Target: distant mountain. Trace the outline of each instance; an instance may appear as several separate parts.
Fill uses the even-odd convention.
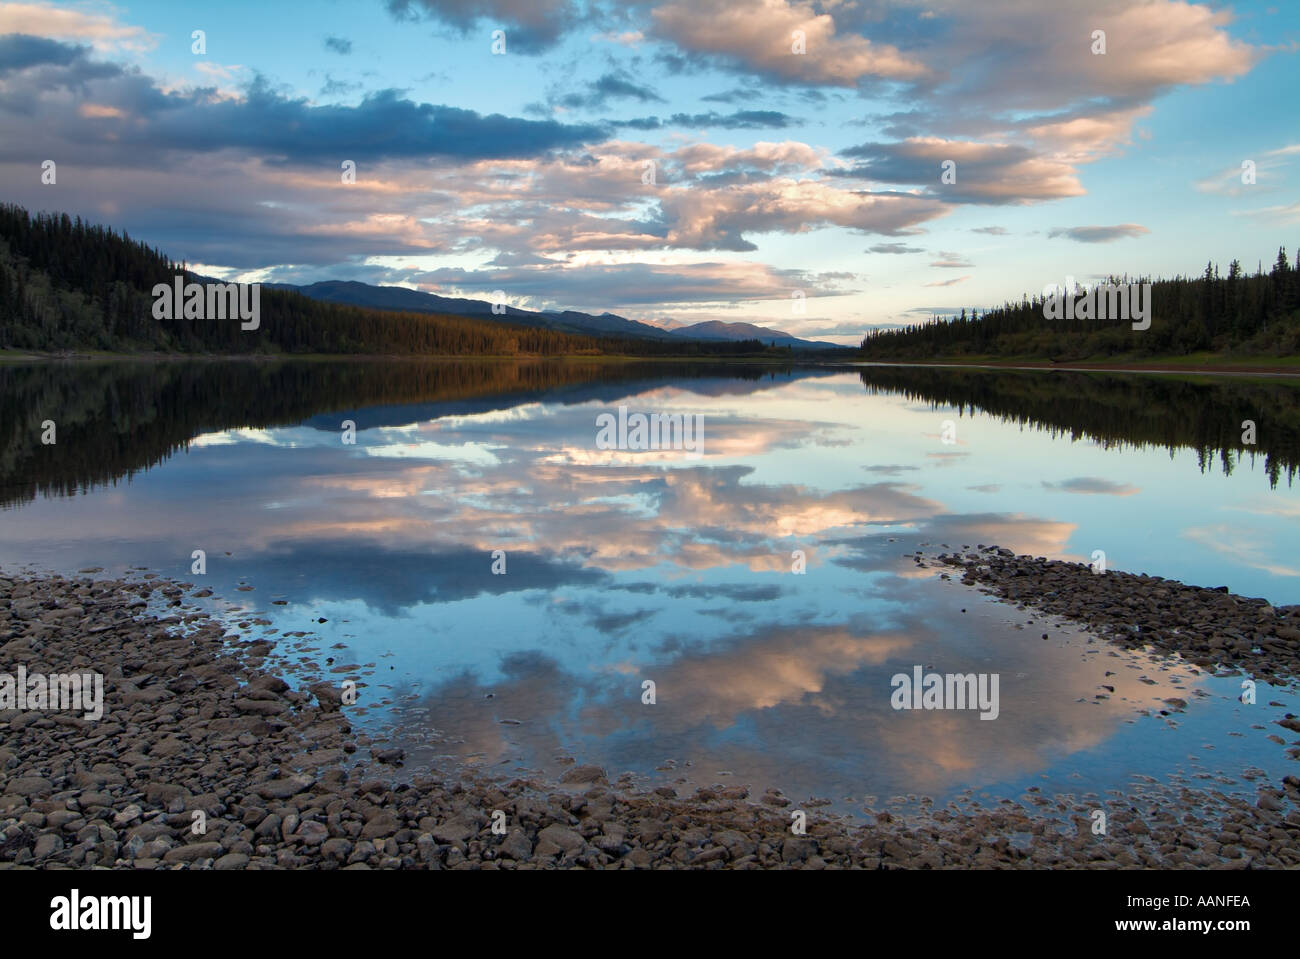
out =
[[[306,285],[262,284],[267,287],[293,290],[318,301],[384,310],[445,314],[506,321],[516,325],[536,326],[567,333],[608,336],[627,336],[664,341],[685,339],[713,341],[759,340],[766,344],[802,349],[844,348],[838,344],[803,340],[786,333],[749,324],[712,321],[666,329],[622,317],[608,312],[597,315],[576,311],[533,311],[507,306],[504,313],[493,313],[491,302],[471,299],[447,297],[401,287],[378,286],[355,281],[325,281]]]
[[[574,311],[531,311],[506,305],[504,313],[493,313],[491,302],[461,298],[453,298],[400,287],[372,285],[356,281],[324,281],[308,285],[262,284],[268,287],[294,290],[312,299],[339,304],[386,310],[454,315],[500,320],[515,325],[535,326],[563,332],[596,335],[630,336],[660,340],[674,340],[673,334],[656,327],[607,313],[595,315]]]
[[[773,330],[743,322],[734,322],[708,321],[673,329],[673,334],[687,338],[707,340],[760,340],[766,345],[789,346],[795,349],[812,349],[843,348],[838,344],[821,341],[813,341],[801,339],[784,332]]]

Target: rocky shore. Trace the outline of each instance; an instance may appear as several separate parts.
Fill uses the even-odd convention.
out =
[[[1274,607],[1267,600],[1232,595],[1226,587],[1201,588],[1158,577],[1114,571],[1096,572],[1089,565],[1015,554],[1009,549],[988,546],[962,552],[938,554],[937,563],[961,569],[964,584],[978,585],[1006,601],[1085,623],[1096,633],[1125,648],[1150,647],[1166,653],[1177,653],[1198,666],[1235,668],[1269,682],[1300,677],[1300,606]],[[916,563],[925,565],[925,556],[917,556]]]
[[[600,768],[574,765],[557,784],[525,780],[497,782],[469,773],[397,783],[366,771],[399,758],[355,733],[336,687],[324,684],[297,690],[265,665],[271,642],[243,640],[203,612],[182,606],[185,586],[167,582],[30,577],[0,572],[0,673],[103,673],[103,717],[93,721],[77,711],[0,709],[0,868],[249,869],[850,868],[1279,868],[1300,866],[1300,778],[1261,787],[1254,801],[1210,791],[1153,786],[1112,810],[1106,835],[1092,835],[1089,797],[1045,796],[1031,789],[1020,806],[1007,800],[991,810],[963,803],[903,817],[880,811],[868,825],[807,811],[806,835],[791,831],[791,799],[774,792],[751,798],[743,787],[711,787],[680,797],[671,785],[637,792],[628,776],[610,783]],[[1104,574],[991,549],[943,560],[1010,601],[1033,604],[1105,628],[1115,641],[1184,652],[1196,662],[1235,665],[1261,677],[1295,675],[1297,610],[1145,577]]]

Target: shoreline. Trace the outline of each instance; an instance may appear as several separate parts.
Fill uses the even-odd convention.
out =
[[[93,362],[140,363],[201,361],[206,362],[427,362],[573,362],[619,364],[636,363],[710,363],[745,365],[761,364],[782,365],[842,365],[851,362],[851,358],[831,359],[821,355],[803,356],[797,353],[787,356],[774,356],[766,354],[683,354],[661,355],[579,353],[567,354],[414,354],[352,353],[346,354],[296,353],[250,353],[228,354],[194,353],[127,353],[91,352],[43,353],[0,349],[0,363]]]
[[[856,355],[833,356],[817,351],[779,356],[760,354],[743,355],[535,354],[390,354],[248,353],[234,354],[188,353],[37,352],[0,349],[0,364],[59,362],[285,362],[388,361],[417,362],[576,362],[616,364],[639,363],[712,363],[742,365],[809,365],[854,369],[866,367],[908,367],[987,370],[1129,373],[1146,375],[1237,376],[1300,379],[1300,356],[1292,364],[1250,363],[1231,358],[1221,362],[1188,362],[1183,358],[1155,358],[1149,361],[1110,361],[1057,363],[1049,360],[1018,359],[1014,360],[940,358],[909,360],[865,360]]]
[[[990,370],[1128,373],[1152,375],[1171,374],[1220,376],[1243,376],[1300,378],[1300,360],[1294,365],[1246,364],[1229,360],[1223,363],[1187,363],[1158,358],[1148,361],[1058,363],[1044,360],[1009,360],[1001,361],[985,359],[962,361],[950,358],[929,360],[856,360],[851,365],[857,367],[922,367],[933,368]]]
[[[272,640],[241,640],[210,614],[179,608],[195,588],[156,577],[98,580],[0,571],[0,672],[96,670],[104,674],[104,717],[95,722],[73,712],[0,710],[0,868],[461,868],[1282,868],[1300,866],[1300,777],[1260,786],[1256,800],[1170,785],[1137,786],[1121,805],[1090,796],[1047,796],[1031,786],[1021,806],[1002,803],[986,809],[966,799],[907,815],[875,810],[873,824],[828,815],[774,791],[753,798],[744,786],[702,787],[682,798],[671,785],[634,792],[630,775],[610,782],[603,769],[574,764],[555,783],[520,777],[504,781],[467,769],[449,779],[433,771],[398,784],[382,773],[404,757],[356,733],[337,689],[327,683],[296,690],[267,666]],[[1258,677],[1296,675],[1300,642],[1276,631],[1300,627],[1300,610],[1160,579],[1046,561],[987,546],[977,552],[915,559],[963,571],[963,582],[1098,628],[1108,641],[1187,653],[1190,661],[1250,669]],[[1199,627],[1209,610],[1236,623],[1222,637]],[[1100,803],[1110,811],[1108,835],[1092,835],[1090,813]],[[1242,633],[1248,617],[1266,624],[1262,645]],[[807,835],[792,834],[791,811],[807,813]],[[504,814],[504,835],[492,831],[497,812]],[[370,766],[348,766],[368,753]]]
[[[1274,606],[1265,599],[1244,597],[1230,592],[1227,587],[1205,588],[1155,576],[1111,570],[1095,574],[1089,565],[1023,555],[993,546],[977,550],[937,554],[935,563],[962,571],[962,582],[1023,608],[1029,607],[1087,625],[1106,640],[1129,649],[1151,646],[1164,653],[1175,653],[1205,670],[1218,666],[1243,670],[1269,682],[1300,679],[1300,605]]]

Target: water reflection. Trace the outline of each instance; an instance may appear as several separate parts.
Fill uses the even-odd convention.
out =
[[[671,781],[777,784],[795,796],[948,795],[970,784],[1015,789],[1039,777],[1066,782],[1083,768],[1090,789],[1122,784],[1136,771],[1175,775],[1200,748],[1174,718],[1139,715],[1178,695],[1214,745],[1214,774],[1233,779],[1244,766],[1279,767],[1285,757],[1234,705],[1228,680],[1201,677],[1046,626],[914,565],[904,553],[991,542],[1039,555],[1082,559],[1101,547],[1112,565],[1290,602],[1300,601],[1294,542],[1300,502],[1292,488],[1298,417],[1294,388],[1278,383],[1189,383],[1121,376],[1096,393],[1094,375],[578,364],[380,364],[344,362],[0,367],[8,437],[0,468],[8,509],[0,514],[0,561],[67,569],[148,566],[188,581],[191,551],[208,552],[207,584],[276,634],[310,632],[302,679],[363,677],[365,721],[376,729],[395,726],[415,764],[459,760],[554,773],[568,756]],[[893,712],[888,677],[917,664],[944,672],[998,672],[1002,715],[991,723],[965,712]],[[622,404],[642,411],[704,416],[704,455],[596,449],[596,416]],[[1260,456],[1238,459],[1223,417],[1240,419],[1257,409]],[[57,447],[32,442],[44,418],[60,423]],[[642,704],[644,680],[656,683],[657,703]],[[505,551],[506,573],[492,574],[494,550]],[[343,443],[343,420],[356,423],[356,444]]]

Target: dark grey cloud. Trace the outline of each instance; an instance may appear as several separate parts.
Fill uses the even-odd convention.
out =
[[[711,127],[727,129],[783,129],[794,125],[799,121],[783,112],[766,110],[744,110],[722,115],[714,111],[701,114],[677,113],[663,120],[657,117],[636,118],[629,120],[612,122],[613,127],[645,130],[658,129],[665,126],[699,127]]]
[[[701,102],[729,104],[749,104],[761,99],[768,103],[772,103],[774,99],[786,94],[806,103],[823,104],[832,99],[843,100],[842,96],[833,94],[829,96],[824,92],[815,88],[784,90],[776,90],[770,86],[755,86],[753,87],[738,87],[700,97]]]
[[[554,101],[569,109],[602,109],[612,100],[620,99],[646,103],[666,101],[651,88],[637,83],[626,71],[618,70],[605,73],[596,80],[588,84],[585,92],[567,94]]]
[[[896,255],[922,253],[926,251],[923,248],[911,247],[903,243],[882,243],[870,247],[867,252]]]
[[[858,161],[853,167],[837,175],[894,184],[908,184],[922,187],[926,196],[940,198],[949,203],[970,203],[996,205],[1019,204],[1084,195],[1075,167],[1061,157],[1018,144],[991,143],[954,139],[923,138],[892,142],[870,142],[847,148],[840,155]]]
[[[347,39],[333,36],[327,36],[324,41],[324,45],[327,49],[332,51],[341,55],[347,55],[351,53],[353,48],[352,41]]]
[[[9,35],[0,46],[0,74],[8,75],[0,94],[0,158],[30,157],[32,147],[63,143],[87,161],[138,168],[143,157],[164,164],[178,152],[195,154],[232,149],[257,155],[270,162],[337,162],[335,158],[370,159],[449,157],[467,160],[530,157],[603,139],[604,131],[599,127],[476,113],[472,110],[412,101],[393,89],[373,91],[358,105],[314,105],[305,98],[291,98],[259,74],[245,87],[243,99],[220,98],[211,87],[164,92],[154,79],[134,69],[91,60],[89,48]],[[78,108],[90,102],[111,115],[87,120]],[[28,116],[38,110],[43,121],[36,141]],[[75,91],[75,99],[57,95],[60,90]]]
[[[669,74],[678,75],[702,72],[704,65],[695,58],[678,53],[665,50],[659,50],[654,57],[655,62],[665,69]]]
[[[883,464],[883,465],[862,466],[865,471],[887,475],[896,475],[901,472],[906,471],[916,471],[921,468],[913,465]]]
[[[362,89],[362,84],[358,82],[339,80],[327,74],[325,83],[320,90],[320,96],[326,97],[343,95]]]
[[[1003,227],[997,226],[987,226],[989,227],[972,228],[972,232],[995,236],[1002,236],[1009,235],[1009,231]]]
[[[45,38],[22,34],[7,34],[0,37],[0,74],[42,65],[67,66],[84,57],[89,51],[88,47],[76,46]]]
[[[1048,234],[1049,238],[1065,237],[1079,242],[1092,243],[1112,242],[1119,239],[1137,237],[1150,232],[1149,228],[1133,223],[1108,226],[1087,226],[1053,229]]]
[[[551,592],[560,588],[598,585],[610,578],[607,573],[586,568],[550,555],[511,551],[508,576],[492,576],[482,554],[469,547],[419,550],[372,541],[293,540],[276,543],[272,550],[243,558],[241,574],[256,582],[272,581],[276,569],[313,569],[310,582],[286,583],[286,597],[295,602],[308,602],[323,595],[335,600],[356,599],[389,616],[397,616],[414,604],[431,601],[457,602],[485,594],[499,595],[532,590]]]
[[[699,99],[704,102],[712,102],[728,104],[751,102],[755,94],[754,90],[743,88],[736,88],[704,96]]]
[[[611,127],[617,129],[628,129],[646,131],[659,129],[665,125],[658,117],[644,117],[621,121],[615,121],[611,123]]]
[[[663,591],[672,598],[725,599],[736,602],[770,601],[779,598],[783,592],[780,586],[772,584],[761,585],[735,584],[692,584],[690,585],[665,587]]]
[[[644,609],[622,612],[606,611],[593,604],[583,608],[588,615],[587,621],[595,629],[603,634],[620,633],[633,626],[647,621],[657,614],[659,610],[651,609]]]
[[[165,126],[189,145],[213,148],[239,147],[292,160],[310,160],[338,156],[365,156],[373,158],[407,158],[441,156],[471,159],[535,156],[557,147],[570,147],[600,139],[603,131],[592,125],[568,125],[554,121],[518,119],[497,114],[484,116],[472,110],[410,101],[391,89],[368,94],[358,106],[311,105],[305,100],[291,100],[275,92],[259,77],[248,89],[243,102],[227,101],[203,105],[183,115],[172,116]]]
[[[534,54],[543,52],[556,45],[565,33],[585,20],[585,15],[571,0],[388,0],[387,8],[395,18],[402,21],[419,22],[425,19],[440,23],[466,36],[476,29],[483,29],[485,50],[490,46],[490,31],[497,29],[505,31],[507,55],[511,52]]]
[[[1055,483],[1043,481],[1042,486],[1048,489],[1078,494],[1097,495],[1127,496],[1138,492],[1140,488],[1131,484],[1119,483],[1102,478],[1094,477],[1075,477]]]

